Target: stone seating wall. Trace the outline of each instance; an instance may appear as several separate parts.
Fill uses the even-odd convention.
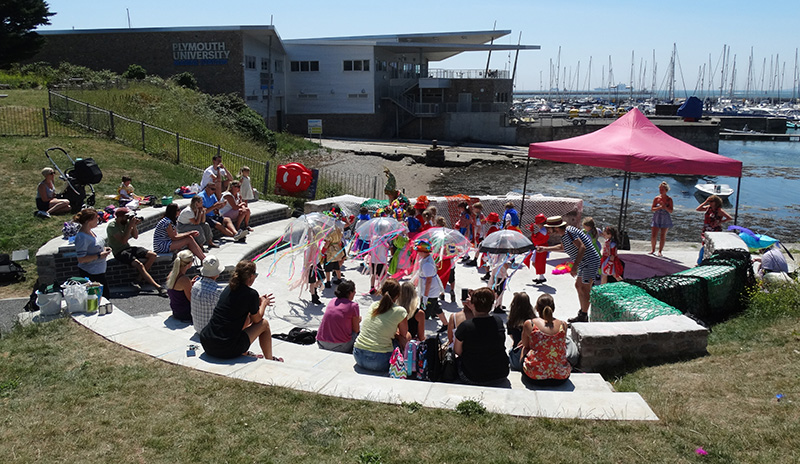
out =
[[[61,237],[56,237],[40,248],[35,255],[40,282],[62,282],[71,277],[79,275],[74,245]],[[291,214],[289,206],[265,201],[251,203],[251,226],[255,227],[286,218]],[[164,213],[164,208],[144,208],[138,213],[142,220],[139,229],[140,235],[138,240],[132,240],[130,244],[152,249],[153,229]],[[114,287],[125,285],[133,281],[138,276],[135,269],[116,260],[112,255],[108,255],[106,276],[109,286]],[[170,271],[174,256],[170,253],[159,255],[149,272],[157,282],[163,282]],[[94,230],[98,236],[105,236],[107,224],[101,224]],[[244,254],[251,258],[264,250],[247,249]],[[174,201],[182,208],[188,206],[190,199],[179,199]],[[231,269],[227,269],[220,277],[219,281],[227,281],[231,274]],[[218,231],[214,237],[219,238]]]

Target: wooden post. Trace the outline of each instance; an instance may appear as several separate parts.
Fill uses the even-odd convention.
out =
[[[48,130],[46,113],[46,109],[44,108],[42,108],[42,114],[44,130],[45,137],[48,137]]]
[[[176,148],[177,146],[176,153],[176,164],[180,164],[180,137],[179,133],[176,133]]]
[[[146,152],[145,135],[145,125],[144,121],[141,121],[141,128],[142,146],[142,150]]]
[[[86,125],[89,130],[91,130],[90,113],[90,106],[87,102],[86,107],[86,112],[87,120]]]
[[[270,175],[269,169],[270,165],[269,162],[265,162],[265,172],[264,176],[262,192],[265,196],[268,191],[269,173]]]
[[[114,116],[113,111],[109,111],[110,125],[110,133],[109,135],[112,140],[115,139],[115,129]]]

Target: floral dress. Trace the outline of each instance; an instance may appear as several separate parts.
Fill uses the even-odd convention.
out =
[[[560,380],[569,378],[571,371],[571,366],[567,360],[566,353],[566,333],[563,328],[553,335],[548,335],[541,332],[535,324],[530,335],[530,348],[523,362],[523,371],[530,378],[536,380],[556,379]]]
[[[608,239],[603,246],[601,270],[605,275],[609,275],[619,279],[623,276],[623,265],[617,256],[617,248],[616,243]]]

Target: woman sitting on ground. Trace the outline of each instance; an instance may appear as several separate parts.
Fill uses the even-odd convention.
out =
[[[39,184],[37,188],[36,203],[39,217],[49,218],[51,214],[64,214],[70,212],[71,208],[69,200],[56,198],[55,186],[54,185],[55,172],[51,167],[46,167],[41,171],[44,178]]]
[[[202,197],[198,195],[191,198],[189,207],[182,210],[178,216],[177,221],[177,231],[180,233],[196,231],[200,234],[193,237],[196,243],[201,246],[205,243],[209,249],[218,246],[214,244],[211,227],[206,221],[206,211],[203,205]]]
[[[355,285],[351,280],[342,280],[334,291],[336,298],[329,301],[322,318],[316,337],[319,348],[332,351],[348,353],[352,353],[354,342],[359,333],[361,317],[358,304],[353,301],[356,292]]]
[[[404,350],[408,329],[406,309],[396,304],[401,287],[397,280],[390,278],[383,282],[380,290],[381,300],[372,304],[368,314],[362,321],[359,334],[354,344],[353,353],[357,365],[365,369],[388,374],[390,357],[396,345]]]
[[[199,231],[191,231],[178,233],[175,226],[178,215],[178,206],[174,203],[167,205],[164,217],[156,224],[153,239],[153,251],[158,254],[172,253],[187,248],[202,261],[205,257],[202,247],[195,242],[194,237],[199,235]]]
[[[236,230],[245,229],[252,232],[252,228],[249,227],[250,215],[250,211],[246,201],[241,198],[241,185],[239,181],[232,181],[227,190],[222,195],[220,200],[226,203],[220,208],[219,213],[221,216],[230,218],[232,220]]]
[[[485,287],[474,291],[469,299],[474,310],[474,317],[470,320],[462,322],[455,331],[454,353],[458,356],[457,365],[460,379],[466,384],[489,385],[496,384],[508,380],[509,368],[507,354],[505,350],[505,329],[502,319],[498,316],[490,314],[494,300],[494,293],[492,289]]]
[[[191,251],[187,250],[183,250],[178,253],[176,258],[173,263],[172,269],[167,277],[166,286],[173,318],[182,322],[192,323],[191,308],[191,297],[192,281],[186,276],[186,272],[191,266],[193,262],[193,255]]]
[[[523,327],[525,322],[536,317],[528,295],[524,292],[515,293],[511,303],[507,324],[507,334],[512,338],[512,348],[508,353],[510,368],[515,371],[522,371],[521,359]]]
[[[425,341],[425,312],[419,309],[419,299],[417,295],[416,286],[412,283],[406,280],[401,286],[400,295],[398,299],[397,304],[403,307],[407,310],[408,316],[407,316],[409,340],[416,338],[418,341]]]
[[[539,317],[525,321],[522,336],[523,349],[521,358],[525,375],[540,384],[545,385],[559,385],[563,383],[569,378],[571,371],[571,366],[567,358],[567,323],[554,318],[553,314],[555,305],[552,296],[548,294],[543,294],[537,299],[536,308]]]
[[[257,276],[255,263],[244,260],[237,264],[228,286],[222,292],[209,322],[200,333],[200,341],[206,353],[211,356],[224,359],[236,358],[243,355],[257,356],[248,350],[251,344],[258,339],[264,358],[282,362],[282,358],[275,357],[272,352],[271,331],[268,321],[264,317],[265,308],[273,303],[273,294],[259,296],[257,291],[251,288]]]

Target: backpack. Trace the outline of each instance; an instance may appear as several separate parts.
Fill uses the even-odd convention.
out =
[[[295,327],[290,330],[288,334],[273,334],[272,338],[278,339],[302,345],[310,345],[316,342],[317,331],[299,327]]]
[[[11,260],[8,254],[2,253],[4,254],[0,254],[0,281],[5,282],[14,282],[24,280],[26,271],[18,264]]]
[[[421,344],[418,340],[410,340],[406,346],[404,360],[405,361],[406,375],[408,379],[418,378],[419,373],[417,363],[418,355],[418,351]]]
[[[440,342],[438,336],[430,336],[422,344],[424,347],[425,353],[424,364],[425,362],[424,368],[421,373],[421,377],[425,380],[436,382],[440,380],[442,368],[440,354]]]

